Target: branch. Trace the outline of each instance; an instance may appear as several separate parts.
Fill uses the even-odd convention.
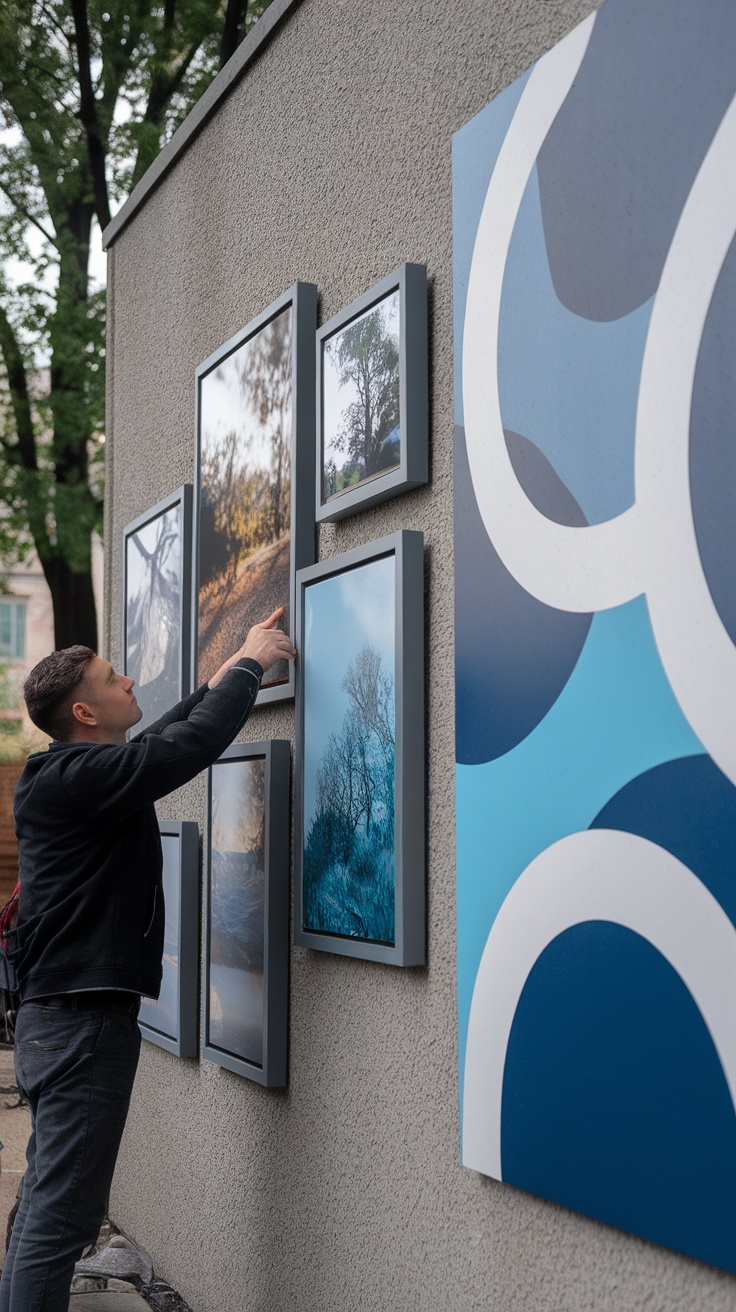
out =
[[[220,52],[220,70],[225,65],[235,52],[243,37],[245,27],[248,4],[248,0],[227,0]]]
[[[167,104],[178,89],[201,45],[200,37],[189,48],[171,77],[155,74],[152,79],[147,106],[140,125],[144,130],[146,125],[160,130],[163,114]],[[141,139],[133,174],[131,187],[135,187],[156,153],[150,151],[150,136],[144,132]]]
[[[100,136],[96,103],[91,73],[91,47],[86,0],[71,0],[71,8],[74,20],[77,52],[80,93],[80,117],[87,139],[96,213],[101,229],[105,228],[111,220],[105,168],[106,148]]]
[[[39,219],[33,216],[27,208],[17,200],[5,184],[0,173],[0,189],[10,202],[14,209],[25,218],[27,222],[35,226],[49,243],[58,248],[58,244],[55,236],[48,232]]]
[[[3,306],[0,304],[0,352],[4,358],[8,380],[8,385],[18,441],[17,447],[10,447],[5,438],[0,438],[8,456],[17,461],[16,451],[24,468],[33,472],[38,470],[31,406],[24,363],[15,333]]]

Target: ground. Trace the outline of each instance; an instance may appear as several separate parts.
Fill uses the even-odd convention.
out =
[[[248,630],[254,623],[263,622],[279,605],[289,605],[289,568],[290,536],[285,534],[277,543],[266,546],[245,561],[232,585],[216,594],[213,588],[205,589],[200,596],[198,679],[200,683],[211,677],[216,671],[244,642]],[[286,662],[279,662],[270,672],[265,682],[273,682],[286,677]]]

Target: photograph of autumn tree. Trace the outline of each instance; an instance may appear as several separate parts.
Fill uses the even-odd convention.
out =
[[[158,1000],[148,999],[143,1000],[139,1017],[141,1023],[175,1040],[178,1038],[178,998],[180,891],[179,857],[180,847],[179,839],[171,835],[163,835],[161,840],[163,852],[163,889],[165,905],[165,929],[162,984]]]
[[[209,920],[208,1034],[209,1044],[256,1064],[263,1065],[264,983],[265,806],[265,759],[220,761],[212,767]]]
[[[400,297],[397,289],[323,342],[322,402],[323,499],[327,499],[400,465],[399,350]]]
[[[126,543],[126,600],[125,671],[136,683],[136,696],[143,715],[136,732],[143,730],[181,699],[180,674],[181,651],[180,612],[182,557],[181,505],[171,508],[128,537]]]
[[[287,607],[283,628],[289,625],[292,392],[292,310],[289,306],[203,377],[200,384],[200,462],[198,630],[198,682],[203,684],[242,643],[251,625],[264,619],[281,604]],[[263,686],[284,682],[289,674],[284,660],[265,673]]]
[[[395,936],[394,812],[395,726],[395,557],[389,556],[310,584],[305,591],[304,667],[303,872],[303,929],[392,944]]]

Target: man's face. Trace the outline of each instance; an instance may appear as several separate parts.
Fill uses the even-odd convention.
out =
[[[123,741],[125,732],[141,720],[142,712],[132,691],[134,684],[133,679],[116,673],[110,663],[96,655],[86,667],[84,675],[78,687],[74,705],[74,714],[79,727],[96,729],[95,738],[100,733],[105,741]]]

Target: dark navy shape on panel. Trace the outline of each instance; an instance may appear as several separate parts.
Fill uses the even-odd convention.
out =
[[[730,248],[718,279],[705,324],[694,381],[690,423],[690,478],[692,507],[699,552],[713,602],[732,641],[736,644],[736,238]]]
[[[505,568],[488,537],[479,512],[470,475],[463,429],[455,430],[455,553],[462,566],[455,571],[456,643],[456,753],[459,764],[475,764],[492,760],[508,752],[531,732],[554,704],[574,669],[588,633],[592,616],[562,612],[543,605],[522,589]],[[582,513],[545,458],[533,445],[514,433],[506,433],[507,445],[519,480],[536,506],[563,523],[584,524]]]
[[[605,922],[589,922],[566,931],[551,943],[528,976],[512,1028],[505,1067],[502,1115],[502,1174],[507,1182],[610,1224],[732,1271],[736,1271],[736,1117],[719,1059],[699,1010],[678,974],[650,943],[628,929]]]
[[[693,872],[717,899],[732,922],[736,925],[736,789],[706,754],[667,762],[634,779],[610,800],[589,827],[627,831],[654,842],[672,854]]]
[[[577,314],[595,320],[617,319],[642,304],[656,291],[663,263],[687,196],[708,147],[736,89],[736,6],[732,0],[607,0],[599,10],[582,66],[538,156],[543,218],[551,273],[559,299]]]

